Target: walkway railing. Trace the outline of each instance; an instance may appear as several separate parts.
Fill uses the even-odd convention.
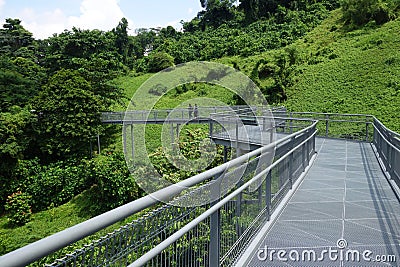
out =
[[[130,264],[137,266],[232,266],[262,225],[266,222],[296,181],[308,166],[315,152],[315,137],[319,131],[322,136],[354,139],[364,141],[372,140],[382,165],[391,179],[400,187],[400,135],[388,129],[373,116],[357,114],[331,114],[298,112],[288,113],[277,110],[273,112],[275,121],[273,126],[276,132],[286,133],[282,138],[219,166],[180,182],[175,186],[169,187],[98,216],[87,221],[0,257],[0,266],[24,266],[35,261],[38,265],[47,262],[48,266],[125,266]],[[199,207],[177,207],[171,202],[164,204],[156,199],[167,201],[177,195],[179,199],[192,197],[191,193],[182,195],[183,188],[198,187],[197,190],[207,190],[207,186],[221,180],[219,186],[220,198],[210,204]],[[131,216],[135,217],[131,222],[103,236],[94,238],[90,235]],[[250,116],[245,112],[239,112],[239,117],[247,126],[252,127],[255,121],[270,119],[266,116]],[[243,173],[233,189],[226,190],[224,181],[236,176],[237,171]],[[271,148],[275,148],[275,156],[273,164],[263,164],[266,155]],[[225,130],[215,125],[210,134],[215,137]],[[91,238],[87,245],[79,245],[85,237]],[[224,120],[224,111],[211,116],[219,116],[219,120]],[[261,131],[272,132],[269,127],[261,127]],[[227,117],[228,124],[234,121]]]
[[[0,266],[23,266],[47,256],[38,262],[51,259],[55,262],[46,266],[120,266],[134,262],[134,266],[143,264],[149,266],[229,266],[236,260],[257,231],[275,210],[277,206],[309,163],[315,151],[316,122],[309,122],[309,126],[273,143],[232,160],[226,163],[159,191],[103,214],[5,255],[0,258]],[[199,207],[184,208],[162,203],[156,200],[167,200],[180,194],[184,188],[202,185],[198,190],[207,190],[207,185],[215,183],[217,177],[220,182],[219,189],[227,194],[221,194],[221,200]],[[74,243],[130,216],[137,214],[147,208],[153,209],[145,215],[88,244],[77,249]],[[237,186],[227,192],[224,188],[225,182],[239,173],[243,172]],[[277,147],[278,155],[272,165],[265,164],[264,160],[271,148]],[[186,194],[180,197],[192,197]],[[49,256],[54,251],[60,251]]]
[[[305,129],[245,155],[250,159],[238,168],[246,168],[246,172],[238,187],[226,196],[206,207],[201,207],[197,216],[170,236],[136,260],[130,266],[232,266],[251,241],[271,215],[295,182],[306,169],[315,151],[316,121]],[[285,154],[277,157],[272,165],[266,166],[258,163],[270,148],[275,145],[281,150],[286,150]],[[218,173],[213,177],[218,177],[223,173]]]
[[[400,134],[392,131],[385,127],[378,119],[374,118],[373,126],[374,128],[374,132],[373,143],[380,158],[381,163],[384,167],[386,172],[389,174],[390,178],[396,183],[397,187],[400,187]]]
[[[178,121],[187,121],[191,119],[195,119],[195,115],[193,111],[190,114],[188,108],[178,108],[174,109],[167,109],[139,110],[133,110],[122,112],[105,112],[101,113],[101,122],[108,124],[122,124],[149,123],[153,123],[169,121],[171,122]],[[249,106],[219,106],[207,107],[199,106],[196,118],[208,119],[212,113],[219,113],[231,111],[237,112],[241,110],[249,110]],[[271,109],[274,111],[285,111],[285,107],[272,107]],[[260,111],[261,116],[261,110],[266,107],[251,107],[252,110],[256,111]]]
[[[273,112],[274,116],[281,117],[310,119],[319,121],[317,127],[319,131],[319,136],[332,138],[349,139],[363,141],[372,141],[373,125],[374,118],[372,115],[362,114],[347,114],[329,113],[307,112],[289,112],[278,110]],[[284,127],[290,127],[292,122],[289,120]]]

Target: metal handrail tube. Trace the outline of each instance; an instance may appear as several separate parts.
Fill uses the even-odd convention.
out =
[[[398,133],[386,127],[380,120],[375,117],[373,117],[374,119],[378,124],[379,125],[386,131],[395,136],[399,138],[400,138],[400,133]]]
[[[391,147],[399,153],[400,153],[400,148],[399,148],[394,145],[388,140],[385,137],[382,133],[378,128],[378,126],[377,128],[375,124],[374,127],[375,131],[377,131],[383,140]],[[386,129],[388,130],[387,127]]]
[[[157,116],[160,112],[164,112],[168,114],[172,112],[175,112],[180,114],[179,118],[184,119],[182,118],[190,117],[182,115],[189,111],[187,108],[179,108],[175,109],[163,109],[157,110],[159,109],[147,110],[133,110],[117,112],[101,112],[101,118],[103,122],[114,121],[116,120],[108,117],[109,115],[113,116],[118,115],[122,116],[122,119],[118,117],[118,121],[130,121],[134,120],[143,121],[143,113],[146,112],[149,118],[154,114],[154,118],[152,119],[158,120],[164,119]],[[198,112],[208,112],[213,113],[224,114],[228,112],[239,112],[249,110],[253,111],[251,110],[255,109],[256,110],[260,107],[254,106],[246,106],[226,106],[214,107],[208,106],[198,107]],[[276,107],[271,110],[278,110],[282,109],[282,107]],[[136,119],[135,115],[142,115],[137,118]],[[222,111],[215,111],[219,109]]]
[[[161,201],[167,201],[180,193],[186,189],[213,177],[218,174],[234,166],[239,165],[253,157],[266,151],[274,147],[311,129],[317,122],[315,121],[312,125],[304,129],[294,133],[258,149],[234,159],[230,161],[187,179],[172,185],[129,203],[95,217],[28,245],[11,252],[0,257],[0,266],[5,266],[9,267],[18,266],[25,266],[33,262],[73,243],[99,231],[151,206],[155,205]]]
[[[374,116],[369,114],[360,114],[342,113],[332,113],[314,112],[290,112],[290,114],[302,114],[319,115],[326,115],[347,116],[354,116],[370,118],[374,118]],[[276,111],[274,112],[279,113],[286,113],[288,112]]]
[[[292,149],[283,156],[277,160],[268,167],[256,175],[233,192],[218,202],[213,205],[213,206],[193,220],[152,249],[148,252],[143,255],[138,259],[127,267],[134,267],[143,265],[159,254],[170,245],[207,218],[217,211],[236,196],[242,192],[253,183],[269,172],[273,168],[302,146],[316,135],[317,131],[316,129],[308,138]],[[312,128],[317,124],[315,123],[310,127]]]

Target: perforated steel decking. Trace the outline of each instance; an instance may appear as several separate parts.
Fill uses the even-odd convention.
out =
[[[245,255],[251,259],[247,266],[400,266],[400,204],[381,170],[370,143],[357,142],[326,139],[317,139],[318,156],[314,164],[293,196],[273,226],[266,232],[263,241],[255,247],[251,255]],[[379,255],[387,258],[385,263],[374,261]],[[278,250],[283,250],[282,254],[280,260],[278,256]],[[342,242],[339,249],[337,243],[339,239]]]

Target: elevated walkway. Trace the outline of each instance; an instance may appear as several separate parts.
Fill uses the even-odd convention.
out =
[[[274,120],[272,124],[270,113],[264,114],[262,108],[255,112],[240,107],[228,111],[213,106],[200,111],[209,122],[210,138],[224,146],[224,158],[228,147],[237,149],[236,158],[177,183],[163,188],[143,197],[0,257],[0,266],[25,266],[31,263],[47,262],[47,266],[61,267],[70,266],[211,266],[400,266],[400,210],[398,189],[400,185],[400,135],[388,129],[377,119],[371,115],[349,114],[315,113],[273,111]],[[133,131],[134,124],[151,123],[170,123],[171,130],[179,122],[191,123],[186,108],[175,113],[164,111],[102,114],[103,123],[123,124],[124,148],[134,144]],[[99,238],[93,234],[133,215],[136,219]],[[91,242],[81,247],[78,242],[90,236]]]
[[[237,266],[373,266],[398,266],[400,259],[400,206],[397,198],[380,167],[370,143],[317,138],[316,147],[318,154],[316,160],[299,187],[275,221],[269,222],[255,239]]]

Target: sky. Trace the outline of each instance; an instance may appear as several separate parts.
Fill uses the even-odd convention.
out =
[[[108,31],[116,27],[123,17],[127,18],[130,30],[130,34],[134,34],[134,29],[141,28],[164,27],[169,25],[173,26],[179,31],[181,28],[180,20],[189,21],[196,16],[201,9],[200,0],[0,0],[0,14],[1,26],[5,23],[5,18],[17,18],[21,20],[24,27],[33,34],[36,39],[43,39],[51,36],[55,33],[62,33],[65,29],[71,30],[74,26],[81,29],[97,29]]]

